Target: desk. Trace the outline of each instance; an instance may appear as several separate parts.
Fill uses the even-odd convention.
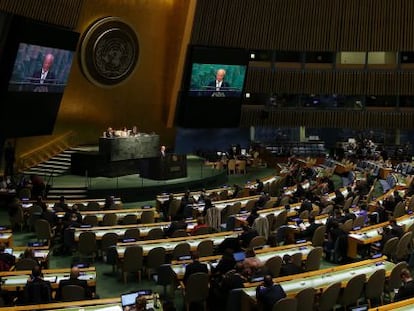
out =
[[[389,277],[391,271],[395,265],[394,263],[387,261],[385,256],[381,257],[381,258],[366,260],[346,265],[299,274],[277,278],[274,280],[281,285],[288,297],[293,297],[301,290],[308,287],[312,287],[319,291],[323,290],[333,283],[338,281],[342,283],[342,287],[345,287],[349,280],[356,275],[361,274],[365,274],[367,278],[379,269],[385,269],[386,273],[386,277]],[[242,289],[243,295],[242,302],[243,310],[250,310],[252,304],[256,304],[256,287],[261,283],[245,283],[246,287]]]
[[[121,302],[119,297],[114,298],[95,299],[76,301],[76,307],[74,307],[75,302],[60,302],[44,304],[29,305],[10,307],[0,307],[0,311],[17,311],[40,310],[49,310],[80,311],[78,310],[102,311],[100,310],[122,311]],[[147,300],[147,307],[152,304],[153,304],[153,300]],[[154,310],[162,310],[162,306],[157,305]],[[155,294],[157,298],[158,300],[158,294]]]
[[[237,233],[229,231],[230,232],[224,232],[202,235],[184,237],[155,240],[140,241],[127,243],[118,243],[116,249],[117,247],[118,256],[120,259],[124,257],[125,250],[128,246],[132,246],[137,245],[142,246],[144,256],[146,256],[151,249],[160,246],[165,248],[167,252],[172,252],[176,245],[180,243],[185,242],[189,243],[192,251],[196,250],[199,243],[207,239],[213,240],[214,246],[217,246],[224,241],[224,239],[231,237],[238,237]]]
[[[28,279],[31,274],[31,271],[11,271],[9,272],[0,272],[0,276],[3,283],[2,286],[2,290],[9,291],[17,291],[18,288],[24,288]],[[70,273],[70,269],[45,269],[43,271],[44,279],[51,281],[52,289],[57,289],[59,285],[60,280],[69,279]],[[89,268],[81,268],[80,270],[83,275],[80,276],[81,279],[87,280],[88,286],[92,287],[96,287],[96,270],[94,266]]]
[[[260,259],[263,264],[272,257],[277,256],[282,257],[287,254],[292,255],[299,252],[302,253],[302,260],[306,260],[309,252],[314,248],[309,241],[305,243],[298,244],[279,246],[280,247],[265,248],[255,251],[256,257]],[[174,271],[176,275],[178,280],[182,280],[184,276],[186,263],[187,264],[193,261],[190,260],[186,261],[173,261],[171,265],[172,270]],[[199,258],[200,262],[206,263],[210,272],[212,267],[216,265],[213,264],[216,263],[221,259],[222,255],[218,255],[214,256],[204,257]]]
[[[174,199],[181,200],[185,193],[181,192],[182,193],[166,193],[160,194],[156,196],[156,205],[158,210],[159,210],[162,204],[170,198],[168,197],[172,194],[174,198]],[[232,187],[225,187],[227,186],[213,189],[209,189],[205,191],[205,195],[209,196],[213,193],[215,193],[219,194],[224,191],[228,191],[227,192],[228,195],[232,195],[234,190]],[[190,193],[190,197],[192,197],[196,200],[198,200],[203,191],[191,191]]]
[[[0,243],[4,243],[7,246],[12,247],[13,245],[13,234],[11,230],[12,229],[7,229],[9,230],[4,230],[0,232]]]
[[[392,303],[387,304],[382,306],[379,306],[374,308],[370,308],[369,311],[409,311],[413,310],[414,298],[409,298],[411,299],[408,299]]]
[[[141,217],[142,212],[147,211],[153,211],[154,213],[154,219],[158,219],[160,215],[159,214],[156,210],[155,208],[136,208],[134,209],[110,210],[100,211],[80,211],[80,213],[82,217],[83,218],[88,215],[96,215],[98,219],[98,222],[102,222],[103,218],[105,214],[111,214],[115,213],[117,216],[118,221],[123,219],[126,215],[131,214],[136,214],[138,221]],[[65,212],[59,212],[55,214],[60,218],[64,218]]]
[[[378,231],[378,229],[388,226],[390,222],[384,222],[382,223],[362,228],[361,230],[355,231],[351,231],[348,235],[348,249],[347,253],[348,257],[353,258],[357,258],[357,249],[358,245],[365,245],[377,242],[382,239],[382,235]],[[405,215],[397,219],[397,224],[403,226],[407,230],[414,222],[414,215]]]
[[[98,203],[101,208],[103,208],[105,204],[106,199],[104,198],[100,198],[98,199],[87,199],[69,200],[65,200],[65,203],[69,206],[67,207],[71,207],[75,204],[82,204],[86,206],[87,206],[87,204],[91,202],[95,202]],[[28,208],[32,206],[32,205],[36,203],[36,200],[30,200],[28,201],[22,201],[22,207],[24,208]],[[48,208],[53,210],[55,203],[59,203],[58,202],[57,200],[52,201],[48,200],[44,200],[45,205],[46,204]],[[114,202],[117,207],[122,207],[122,202],[121,198],[118,197],[113,199]]]
[[[75,241],[79,241],[79,236],[82,232],[91,231],[95,233],[97,240],[101,240],[104,234],[111,232],[116,233],[121,238],[123,237],[127,229],[135,228],[139,229],[140,233],[140,237],[144,237],[148,235],[148,233],[151,229],[158,228],[163,229],[168,228],[171,222],[159,222],[161,223],[141,224],[122,225],[112,226],[93,227],[87,228],[75,228],[75,232],[74,237],[75,237]],[[193,229],[196,224],[196,220],[190,220],[186,221],[187,225],[187,231],[189,232]]]
[[[40,247],[30,247],[34,252],[35,257],[37,261],[42,265],[40,266],[47,268],[49,264],[49,257],[50,251],[48,246],[44,246]],[[13,254],[16,258],[16,262],[19,261],[24,252],[27,247],[25,246],[21,246],[19,247],[13,247]]]
[[[103,155],[110,161],[117,161],[134,159],[149,158],[158,157],[160,141],[159,135],[155,134],[142,134],[133,137],[99,138],[99,152]]]

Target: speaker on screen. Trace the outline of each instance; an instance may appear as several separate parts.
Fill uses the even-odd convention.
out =
[[[240,121],[241,107],[248,61],[248,51],[243,49],[197,46],[190,46],[188,50],[185,72],[183,78],[182,89],[178,100],[177,121],[178,125],[184,127],[196,128],[227,127],[238,127]]]
[[[1,12],[0,23],[6,26],[1,33],[0,44],[1,49],[0,60],[0,68],[2,72],[0,79],[0,89],[2,100],[0,107],[0,132],[6,137],[34,136],[52,134],[63,93],[68,80],[80,34],[68,29],[29,19],[21,16]]]

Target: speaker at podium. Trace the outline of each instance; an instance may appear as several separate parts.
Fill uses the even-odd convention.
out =
[[[173,154],[168,154],[168,153],[156,158],[152,158],[142,159],[140,162],[140,176],[144,178],[152,179],[157,180],[166,180],[187,177],[187,155]]]

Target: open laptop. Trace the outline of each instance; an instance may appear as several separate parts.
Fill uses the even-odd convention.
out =
[[[13,255],[13,249],[11,248],[5,248],[4,252],[9,254],[12,255]]]
[[[245,252],[237,252],[233,253],[233,256],[236,262],[239,262],[244,260],[245,258]]]
[[[138,291],[121,294],[121,305],[123,310],[126,311],[131,310],[135,310],[135,302],[137,297],[140,296],[151,296],[152,294],[152,290],[148,289],[149,290],[140,290]],[[147,304],[147,308],[151,308],[153,307],[153,303],[152,302],[148,302]]]

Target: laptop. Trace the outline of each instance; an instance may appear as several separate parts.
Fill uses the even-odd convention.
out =
[[[367,311],[369,309],[368,306],[369,305],[359,305],[361,306],[356,306],[349,309],[352,311]]]
[[[233,256],[236,262],[239,262],[244,260],[245,258],[245,253],[243,252],[236,252],[232,254],[234,255]]]
[[[12,255],[13,255],[13,249],[11,248],[5,248],[4,252],[9,254]]]
[[[148,296],[152,295],[152,290],[148,289],[149,290],[140,290],[135,292],[131,292],[123,294],[121,294],[121,302],[122,310],[126,311],[131,309],[132,306],[135,306],[135,302],[137,297],[140,296]],[[148,302],[147,304],[147,308],[148,308],[152,307]]]

